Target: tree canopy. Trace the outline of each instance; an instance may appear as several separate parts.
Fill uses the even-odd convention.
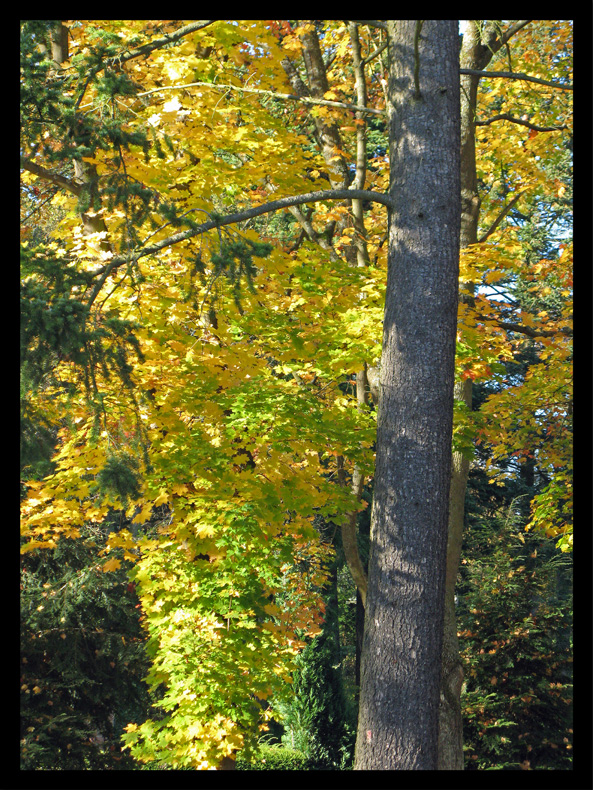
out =
[[[323,594],[334,549],[321,522],[341,531],[345,545],[367,503],[361,491],[374,474],[376,412],[367,371],[380,367],[387,272],[388,214],[396,208],[390,195],[387,117],[389,60],[385,24],[378,21],[66,21],[21,22],[21,468],[23,553],[54,550],[63,539],[80,539],[93,524],[114,523],[95,560],[105,574],[127,568],[139,599],[151,663],[147,681],[159,700],[151,718],[128,726],[125,743],[138,760],[182,767],[207,768],[253,745],[273,715],[272,699],[285,697],[298,654],[323,627]],[[486,473],[493,490],[519,475],[532,481],[526,528],[554,539],[562,552],[571,550],[572,410],[572,63],[570,22],[500,23],[500,45],[480,79],[475,125],[476,167],[480,204],[478,241],[461,250],[455,372],[458,382],[473,381],[481,399],[473,409],[456,400],[452,445]],[[355,534],[349,564],[361,590],[364,584]]]

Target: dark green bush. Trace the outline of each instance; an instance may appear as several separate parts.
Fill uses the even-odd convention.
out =
[[[145,636],[140,623],[138,601],[134,587],[123,568],[109,573],[103,572],[97,556],[105,541],[110,524],[83,527],[81,538],[74,540],[61,540],[55,549],[34,550],[22,557],[21,596],[21,770],[114,770],[138,768],[136,762],[121,750],[120,734],[129,722],[144,720],[151,705],[143,679],[149,667],[144,650]]]
[[[531,537],[525,538],[507,523],[481,530],[480,540],[469,534],[464,568],[465,588],[459,608],[460,647],[465,666],[465,692],[462,696],[466,769],[513,770],[521,769],[568,770],[572,765],[572,605],[569,558],[556,550],[552,539]]]

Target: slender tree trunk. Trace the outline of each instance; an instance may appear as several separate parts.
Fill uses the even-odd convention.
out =
[[[389,249],[377,437],[377,452],[355,769],[437,769],[438,720],[450,471],[458,276],[460,198],[459,70],[457,21],[387,21],[390,54],[389,119],[392,209],[389,221]]]
[[[459,565],[463,532],[466,491],[470,460],[460,453],[454,453],[452,460],[445,597],[445,610],[443,634],[441,690],[439,718],[439,770],[462,770],[464,765],[463,752],[463,730],[460,699],[463,682],[463,670],[460,659],[455,608],[455,588]],[[480,205],[477,183],[475,139],[476,106],[479,76],[463,74],[461,78],[460,109],[461,149],[461,213],[460,246],[461,250],[477,242]],[[513,26],[506,35],[501,37],[501,26],[497,21],[469,21],[464,35],[460,58],[460,68],[478,71],[485,69],[494,54],[512,34],[521,29],[525,22],[520,22]],[[472,401],[472,382],[468,380],[455,385],[454,397],[471,409]],[[472,302],[474,289],[467,284],[461,283],[460,299]]]
[[[50,34],[52,59],[59,66],[69,58],[68,37],[68,28],[60,21],[55,24]],[[96,189],[97,175],[96,166],[80,160],[74,160],[75,178],[76,184],[92,191]],[[98,232],[107,232],[107,228],[103,218],[91,210],[81,215],[84,235],[88,235]],[[101,240],[99,247],[105,251],[112,251],[111,245],[106,237]],[[41,48],[46,51],[45,45]]]

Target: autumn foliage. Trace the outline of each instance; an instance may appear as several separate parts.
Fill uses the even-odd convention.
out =
[[[23,322],[21,331],[23,456],[22,552],[49,550],[118,514],[118,525],[96,557],[105,574],[127,568],[139,600],[151,664],[147,682],[159,700],[152,719],[128,726],[124,743],[140,761],[203,769],[254,745],[274,712],[269,701],[286,693],[295,658],[323,624],[322,592],[332,551],[315,526],[320,516],[338,528],[366,504],[340,481],[357,469],[372,478],[376,410],[357,401],[353,374],[380,359],[386,267],[386,209],[378,201],[362,204],[366,265],[356,265],[362,229],[353,219],[351,201],[326,199],[222,227],[219,219],[281,198],[326,189],[355,172],[358,129],[368,131],[365,190],[386,193],[388,174],[384,109],[385,65],[381,27],[359,26],[367,70],[367,116],[336,105],[357,103],[349,35],[344,22],[68,21],[67,57],[51,59],[51,28],[40,22],[22,23],[21,153]],[[479,411],[457,409],[454,438],[456,449],[489,448],[486,464],[493,486],[528,464],[539,481],[527,528],[555,538],[564,551],[572,546],[570,509],[572,388],[571,353],[572,246],[569,238],[571,109],[569,92],[527,82],[484,78],[481,83],[477,151],[484,239],[462,252],[458,325],[457,375],[491,388]],[[513,70],[561,83],[571,81],[570,22],[533,22],[513,44]],[[297,94],[304,37],[316,30],[327,67],[327,91]],[[340,143],[329,150],[324,136],[331,127]],[[550,234],[536,237],[545,212]],[[489,122],[496,115],[529,120]],[[513,211],[504,207],[521,192]]]

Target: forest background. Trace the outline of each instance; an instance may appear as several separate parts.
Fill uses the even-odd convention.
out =
[[[22,716],[22,768],[204,767],[237,761],[239,767],[349,768],[353,763],[375,438],[387,256],[388,143],[385,114],[388,66],[385,25],[380,22],[109,21],[21,23],[21,244]],[[461,251],[453,446],[463,478],[464,529],[454,611],[464,681],[459,691],[466,768],[570,768],[572,743],[571,599],[572,371],[572,23],[548,21],[469,22],[460,41],[462,57],[472,42],[487,52],[488,71],[466,75],[478,92],[471,120],[475,153],[477,238]]]

